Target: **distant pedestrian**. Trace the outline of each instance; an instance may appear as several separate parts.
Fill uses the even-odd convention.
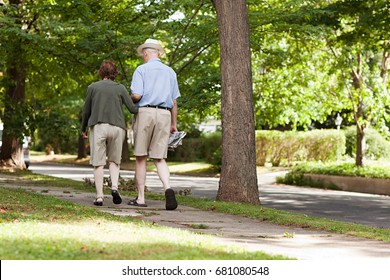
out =
[[[173,210],[177,208],[177,203],[174,191],[170,188],[170,172],[166,162],[168,147],[168,140],[171,133],[177,131],[177,104],[176,100],[180,95],[176,74],[173,69],[161,62],[160,56],[164,54],[164,49],[157,40],[151,39],[147,39],[144,44],[140,45],[137,49],[138,54],[143,57],[144,63],[136,68],[132,78],[131,89],[133,100],[139,108],[139,111],[135,118],[135,122],[133,127],[134,137],[134,154],[136,158],[135,178],[138,189],[138,197],[132,200],[127,204],[140,207],[148,207],[145,203],[144,193],[146,177],[146,166],[148,157],[154,159],[154,163],[157,168],[157,172],[165,190],[166,204],[166,210]]]
[[[90,145],[90,162],[94,169],[94,178],[96,190],[96,198],[92,204],[102,207],[104,198],[103,189],[104,168],[107,158],[109,163],[109,169],[112,186],[111,194],[115,205],[123,202],[118,190],[118,184],[123,143],[125,138],[126,130],[126,124],[123,109],[124,104],[130,112],[134,114],[138,112],[138,108],[134,104],[126,87],[119,83],[114,81],[118,73],[116,65],[114,61],[108,60],[101,63],[99,71],[101,80],[93,83],[88,86],[87,93],[82,115],[82,133],[84,138],[88,138],[88,127],[90,131],[89,139]]]

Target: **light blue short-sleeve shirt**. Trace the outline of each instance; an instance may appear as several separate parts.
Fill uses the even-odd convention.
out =
[[[162,63],[160,59],[157,58],[151,59],[146,63],[137,67],[132,77],[131,90],[132,94],[138,94],[142,96],[141,100],[136,104],[140,107],[149,105],[156,106],[160,106],[169,108],[173,108],[173,101],[179,97],[180,95],[176,74],[172,68]]]

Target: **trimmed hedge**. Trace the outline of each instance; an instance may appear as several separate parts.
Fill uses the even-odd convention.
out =
[[[211,133],[202,135],[198,138],[183,138],[182,145],[175,149],[175,151],[168,151],[168,158],[170,161],[185,162],[191,162],[202,161],[210,163],[214,163],[216,161],[214,157],[217,150],[221,147],[222,141],[221,132]]]
[[[323,161],[323,162],[336,160],[345,153],[345,136],[342,131],[334,130],[314,130],[312,131],[303,132],[289,131],[284,132],[278,131],[256,131],[256,148],[257,152],[256,159],[257,165],[263,166],[269,161],[273,166],[290,165],[295,161]]]
[[[295,132],[289,131],[285,132],[266,130],[256,131],[256,157],[257,165],[262,166],[269,162],[274,166],[289,165],[297,161],[332,161],[342,156],[345,152],[345,137],[343,132],[335,130],[316,130],[305,132]],[[220,132],[205,134],[198,138],[184,138],[183,145],[179,147],[173,152],[169,152],[168,158],[172,161],[186,162],[203,161],[210,163],[216,166],[220,165],[221,159],[221,145],[222,141]]]
[[[270,162],[274,166],[290,166],[293,162],[316,161],[327,162],[339,159],[345,155],[353,157],[356,144],[356,128],[352,127],[345,130],[315,130],[303,132],[295,131],[286,131],[262,130],[256,131],[256,159],[257,165],[262,166]],[[184,138],[183,145],[179,147],[173,152],[169,152],[168,159],[172,161],[189,162],[203,161],[219,166],[221,162],[221,145],[222,141],[221,132],[204,134],[197,138]],[[390,142],[386,141],[378,132],[373,129],[367,129],[367,148],[366,155],[368,159],[390,159]]]

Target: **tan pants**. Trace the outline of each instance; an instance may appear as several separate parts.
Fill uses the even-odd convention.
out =
[[[133,128],[134,134],[134,156],[147,156],[154,159],[162,159],[167,158],[168,144],[170,134],[171,118],[171,113],[169,110],[148,107],[140,108],[136,116]]]
[[[89,137],[91,157],[90,162],[92,166],[104,166],[106,163],[107,157],[109,162],[114,162],[119,165],[121,163],[122,149],[126,131],[119,127],[104,123],[95,125],[90,129],[90,137]]]

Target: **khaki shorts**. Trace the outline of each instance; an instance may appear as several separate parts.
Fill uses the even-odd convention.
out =
[[[162,159],[167,158],[168,142],[170,134],[171,120],[171,113],[169,110],[147,107],[139,108],[139,112],[135,117],[135,121],[133,126],[134,136],[134,156],[147,156],[154,159]]]
[[[114,162],[119,165],[121,163],[122,149],[126,131],[122,128],[105,123],[101,123],[103,124],[98,124],[91,127],[89,140],[90,144],[90,151],[91,155],[90,162],[92,166],[104,166],[106,163],[106,156],[110,162]]]

